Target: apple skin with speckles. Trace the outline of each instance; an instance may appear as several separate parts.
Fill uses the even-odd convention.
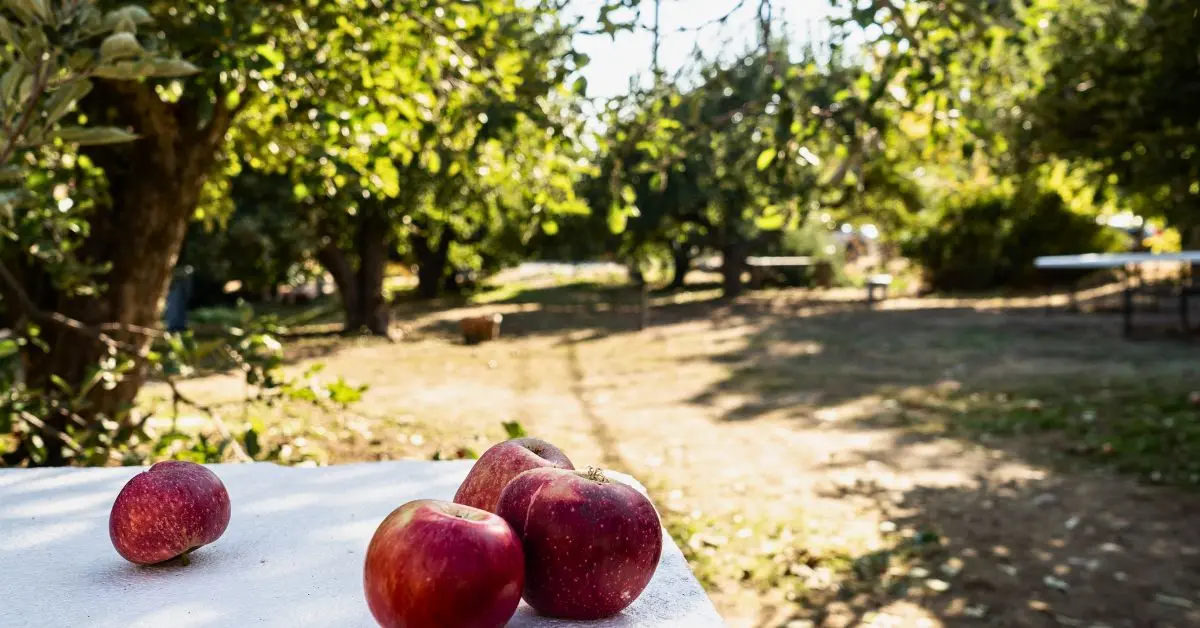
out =
[[[659,562],[663,543],[660,519],[650,500],[634,488],[607,478],[597,470],[578,471],[544,468],[524,472],[507,485],[501,496],[498,511],[521,539],[526,563],[524,600],[541,615],[563,619],[590,620],[613,616],[632,604],[649,583]]]
[[[378,527],[368,547],[364,567],[364,589],[369,608],[378,623],[385,628],[497,628],[505,625],[514,614],[520,602],[524,579],[524,559],[520,541],[507,523],[497,515],[475,508],[444,501],[427,499],[410,502],[396,509]]]
[[[110,514],[109,531],[114,548],[123,558],[137,564],[146,565],[160,563],[183,555],[217,540],[227,528],[232,513],[227,490],[217,475],[202,465],[181,461],[163,461],[155,464],[129,481],[117,496]]]
[[[491,447],[477,460],[455,495],[453,502],[478,508],[495,513],[501,493],[510,481],[523,472],[539,468],[558,468],[572,470],[574,466],[565,454],[554,445],[536,438],[518,438],[499,443]]]

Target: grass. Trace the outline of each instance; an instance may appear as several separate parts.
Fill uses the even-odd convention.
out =
[[[1013,393],[980,393],[910,400],[905,407],[916,412],[942,411],[945,415],[944,425],[949,433],[973,437],[1034,437],[1050,443],[1069,462],[1084,462],[1135,476],[1144,481],[1190,487],[1200,486],[1200,407],[1193,384],[1183,380],[1147,382],[1136,378],[1113,381],[1101,387],[1082,378],[1062,380],[1054,387],[1039,385]]]

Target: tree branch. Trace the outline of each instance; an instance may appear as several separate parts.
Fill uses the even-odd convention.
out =
[[[236,92],[240,99],[236,106],[230,107],[228,101],[230,92],[217,91],[215,95],[216,101],[212,115],[208,123],[198,131],[200,142],[214,152],[221,147],[221,143],[236,117],[247,108],[253,99],[248,88]]]

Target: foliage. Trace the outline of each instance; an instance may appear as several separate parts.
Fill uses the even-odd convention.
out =
[[[71,147],[125,143],[136,137],[121,128],[69,126],[78,102],[92,91],[96,79],[119,77],[127,79],[180,77],[193,74],[198,70],[186,61],[159,56],[142,48],[136,37],[139,28],[153,21],[144,9],[134,4],[104,13],[91,0],[62,0],[55,2],[10,0],[0,4],[0,128],[0,239],[22,247],[46,266],[56,279],[78,290],[87,289],[86,273],[69,252],[78,244],[78,234],[87,230],[69,195],[73,177],[56,178],[36,171],[30,183],[43,185],[41,190],[26,188],[29,166],[41,156],[49,160],[51,166],[73,170],[77,163],[84,170],[87,164],[63,153]],[[53,193],[55,205],[35,203],[34,192]]]
[[[90,39],[96,20],[68,13],[92,3],[63,2],[64,12],[38,16],[24,9],[46,4],[13,1],[5,23],[24,27],[31,19],[62,19],[62,26],[79,30],[65,39],[41,38],[65,47],[61,53],[29,57],[56,64],[84,48],[98,54],[96,89],[83,100],[76,118],[140,133],[139,148],[29,154],[48,173],[67,163],[69,179],[52,185],[59,208],[20,216],[27,229],[11,229],[19,245],[3,251],[15,270],[4,294],[4,322],[46,342],[18,344],[19,365],[13,373],[49,416],[43,429],[51,442],[67,438],[67,422],[103,431],[127,411],[142,383],[157,367],[146,354],[159,300],[190,217],[221,221],[231,215],[231,181],[248,166],[256,172],[286,174],[297,205],[320,198],[324,242],[351,247],[357,295],[367,295],[354,311],[383,313],[381,260],[403,214],[390,211],[403,202],[430,202],[421,181],[443,174],[440,191],[451,194],[461,188],[454,175],[486,176],[475,158],[477,148],[508,160],[502,148],[488,145],[493,133],[545,118],[567,73],[564,63],[583,63],[559,51],[564,32],[542,19],[550,4],[533,9],[503,0],[480,6],[341,0],[334,2],[146,2],[146,10],[116,8],[117,2],[99,2],[119,33],[99,42]],[[571,196],[571,181],[555,170],[566,161],[534,151],[520,164],[551,176],[548,186],[523,188],[548,197],[544,204],[548,214]],[[49,78],[49,70],[34,71],[32,84],[8,66],[17,49],[5,44],[5,75],[22,101],[42,93],[37,78]],[[134,137],[129,132],[70,131],[62,140],[95,144]],[[49,403],[64,386],[75,392],[76,410]],[[106,375],[104,388],[89,383],[94,361]],[[267,259],[294,257],[299,247],[271,251]],[[386,333],[386,317],[370,319],[372,329]],[[27,139],[18,128],[4,151]],[[200,67],[164,58],[183,53]],[[46,462],[62,463],[56,441]],[[82,198],[58,197],[59,183]],[[151,14],[172,17],[150,29]],[[523,102],[515,95],[527,86],[532,90]],[[50,326],[27,325],[28,318],[41,319]],[[23,444],[13,454],[30,458]],[[189,80],[168,80],[192,72]],[[511,167],[497,176],[514,177]]]
[[[938,291],[976,291],[1007,287],[1028,287],[1049,279],[1035,270],[1032,260],[1041,255],[1070,254],[1118,251],[1125,244],[1119,234],[1100,225],[1091,214],[1077,213],[1070,209],[1058,192],[1027,188],[1015,191],[998,188],[981,190],[968,190],[947,198],[929,219],[929,228],[905,243],[903,251],[925,269],[927,282]]]
[[[281,444],[272,451],[264,451],[258,444],[262,430],[250,427],[240,436],[232,433],[216,409],[196,403],[178,389],[175,377],[191,375],[196,364],[210,356],[189,334],[165,334],[155,344],[154,349],[146,358],[171,388],[171,414],[177,421],[182,408],[189,407],[207,414],[214,427],[214,433],[192,433],[173,429],[159,435],[147,426],[152,415],[128,413],[98,422],[86,422],[78,416],[88,389],[74,390],[62,381],[61,390],[36,395],[17,382],[0,399],[0,433],[10,434],[9,449],[20,446],[30,465],[44,464],[52,459],[45,437],[47,425],[40,417],[68,414],[72,419],[61,435],[66,453],[64,463],[77,465],[136,464],[166,457],[216,463],[230,459],[264,459],[278,456]],[[282,330],[270,317],[253,319],[245,318],[240,326],[230,327],[227,338],[215,344],[222,360],[242,375],[246,384],[243,404],[311,403],[330,408],[343,407],[358,402],[366,388],[348,385],[343,379],[321,381],[319,364],[297,377],[287,376],[283,371],[282,345],[275,339]],[[116,352],[111,365],[102,364],[89,381],[89,386],[112,386],[123,371],[132,367],[130,358],[119,360],[120,352]],[[12,375],[19,372],[14,354],[0,357],[0,371]]]
[[[1126,203],[1148,216],[1163,215],[1184,234],[1185,244],[1200,241],[1200,123],[1200,41],[1196,37],[1196,4],[1187,0],[1155,0],[1144,2],[1078,0],[1034,3],[1027,21],[1031,40],[1037,42],[1029,52],[1032,88],[1023,105],[1022,126],[1014,131],[1020,146],[1035,160],[1057,155],[1084,165],[1095,164],[1095,178]]]
[[[688,89],[664,85],[637,102],[634,117],[625,117],[620,109],[613,111],[613,128],[607,140],[609,154],[600,178],[613,182],[608,193],[610,227],[617,232],[627,231],[625,254],[636,257],[654,244],[704,246],[722,253],[726,261],[726,289],[736,291],[743,258],[761,251],[782,230],[796,229],[815,207],[845,202],[856,173],[878,147],[878,129],[858,127],[857,122],[883,95],[877,84],[891,78],[840,57],[835,49],[791,51],[786,41],[771,41],[728,64],[710,63],[701,66],[699,86]],[[857,84],[870,88],[860,102],[850,97]],[[853,147],[846,151],[843,140],[853,137]]]
[[[279,286],[296,285],[309,278],[316,264],[314,252],[319,241],[316,225],[294,200],[292,181],[285,175],[261,173],[247,168],[230,181],[229,192],[234,209],[231,215],[191,225],[178,263],[195,268],[195,282],[208,292],[216,292],[228,282],[239,281],[244,292],[253,295],[271,294]],[[198,301],[213,300],[213,295],[198,295]]]

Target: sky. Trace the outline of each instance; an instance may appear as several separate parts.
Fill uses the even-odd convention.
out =
[[[738,6],[739,0],[664,0],[662,7],[660,62],[666,72],[672,74],[688,63],[697,44],[704,49],[707,57],[715,57],[721,53],[739,53],[757,39],[756,12],[759,3],[755,0],[746,0],[724,25],[713,24],[694,32],[671,32],[682,28],[691,29],[719,18]],[[633,32],[622,32],[614,39],[607,35],[576,36],[576,49],[590,56],[591,62],[581,73],[588,79],[588,93],[590,97],[609,98],[627,92],[631,77],[635,77],[645,84],[649,82],[653,38],[649,31],[640,30]],[[774,0],[776,16],[782,15],[788,24],[788,31],[794,43],[808,40],[825,32],[820,23],[830,14],[829,0]],[[593,26],[603,0],[574,0],[570,12],[585,17],[584,27]],[[642,23],[648,27],[653,25],[653,2],[644,0]],[[625,19],[623,14],[614,14],[613,19]]]

